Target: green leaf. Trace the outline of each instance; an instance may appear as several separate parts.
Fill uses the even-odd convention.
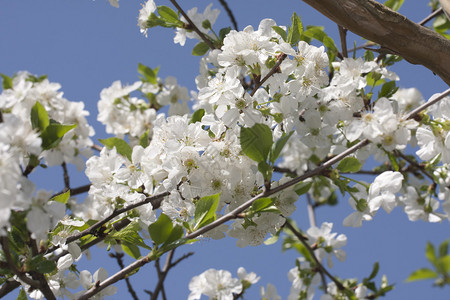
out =
[[[141,253],[139,247],[134,244],[128,243],[124,242],[126,243],[121,243],[121,247],[124,252],[135,259],[137,259],[141,257]]]
[[[140,228],[139,224],[137,222],[133,222],[131,223],[121,230],[117,232],[115,232],[108,237],[111,239],[119,240],[123,243],[127,244],[127,245],[131,244],[142,247],[146,249],[152,249],[144,243],[142,238],[139,234],[138,232]]]
[[[24,289],[22,288],[21,288],[17,298],[15,299],[18,300],[28,300],[27,295]]]
[[[37,271],[40,273],[44,274],[53,272],[56,268],[57,267],[55,262],[50,260],[44,259],[37,265],[36,270]]]
[[[179,22],[179,19],[178,14],[169,7],[165,6],[158,6],[157,9],[158,12],[161,17],[166,21],[170,23],[174,23],[175,24]]]
[[[45,151],[46,150],[56,147],[61,141],[63,137],[66,133],[72,129],[77,127],[77,125],[76,124],[70,125],[63,125],[56,122],[50,122],[50,123],[41,134],[42,142],[42,147]]]
[[[207,53],[208,49],[209,51],[209,46],[204,42],[202,41],[198,43],[197,43],[193,49],[192,51],[192,55],[197,56],[202,56]]]
[[[33,106],[31,110],[31,120],[32,128],[34,129],[38,129],[42,132],[47,128],[50,123],[49,119],[48,114],[44,107],[37,101]]]
[[[219,32],[219,37],[220,41],[223,41],[227,34],[231,31],[231,27],[225,27],[227,28],[222,28]]]
[[[152,239],[155,243],[157,245],[163,244],[167,241],[173,230],[173,224],[170,218],[166,215],[162,213],[161,214],[157,221],[149,225],[148,230]]]
[[[378,273],[379,269],[379,263],[377,262],[375,262],[373,266],[373,269],[371,273],[367,279],[364,280],[367,281],[367,282],[375,278]]]
[[[338,50],[334,42],[324,31],[323,27],[317,26],[308,26],[306,30],[303,33],[303,35],[313,39],[315,39],[323,43],[325,47],[327,47],[329,53],[333,53],[334,54],[338,53]],[[332,61],[331,58],[330,61]]]
[[[119,138],[113,137],[106,139],[99,139],[100,144],[101,143],[109,149],[111,149],[115,147],[117,152],[118,153],[126,157],[131,161],[133,160],[131,159],[132,153],[132,149],[128,144],[128,143],[123,140]]]
[[[216,209],[217,209],[220,197],[220,193],[214,195],[202,197],[196,204],[194,220],[195,225],[193,230],[196,230],[206,225],[215,220],[216,216]]]
[[[411,275],[405,280],[408,282],[419,280],[422,280],[436,278],[438,277],[438,274],[434,271],[430,269],[426,268],[421,268],[411,273]]]
[[[0,75],[2,78],[2,86],[3,90],[12,89],[13,87],[13,82],[12,78],[4,74],[0,73]]]
[[[448,254],[449,246],[449,242],[450,240],[447,240],[442,243],[441,244],[439,247],[439,257],[443,257],[447,255]]]
[[[275,202],[270,198],[264,197],[266,198],[260,198],[254,201],[250,209],[250,210],[254,212],[254,213],[259,212],[270,206]]]
[[[288,37],[286,31],[282,28],[278,26],[272,26],[272,29],[278,34],[282,37],[283,41],[285,41],[286,42]]]
[[[140,145],[144,148],[148,147],[150,143],[149,134],[149,130],[148,130],[142,134],[139,140],[139,145]]]
[[[394,81],[390,81],[385,83],[384,83],[379,93],[378,94],[378,98],[384,97],[388,98],[392,97],[393,93],[394,95],[396,91],[397,93],[398,87],[396,87],[396,82]]]
[[[426,246],[426,250],[425,254],[428,260],[434,265],[436,261],[435,253],[435,249],[433,245],[429,241]]]
[[[367,85],[372,86],[377,86],[382,84],[386,82],[385,81],[384,79],[381,79],[381,74],[379,73],[373,72],[369,72],[366,77]]]
[[[272,131],[267,125],[263,124],[256,124],[250,128],[241,127],[240,138],[240,142],[242,150],[246,156],[259,163],[266,160],[273,143],[272,136]]]
[[[306,182],[302,181],[295,185],[294,189],[298,196],[299,196],[308,192],[312,185],[312,181],[308,181]]]
[[[263,176],[265,180],[271,180],[272,170],[273,170],[271,166],[266,162],[264,161],[262,161],[258,163],[258,170]]]
[[[170,234],[164,244],[163,247],[172,243],[182,238],[184,233],[183,227],[179,225],[176,225],[172,230]]]
[[[59,202],[65,204],[66,204],[70,197],[70,190],[69,190],[64,193],[57,195],[50,199],[50,201],[54,201]]]
[[[158,84],[157,77],[157,69],[153,70],[150,68],[144,65],[139,63],[138,66],[138,73],[144,76],[145,77],[140,79],[144,81],[144,82],[148,82],[152,84]]]
[[[385,1],[384,5],[395,11],[398,11],[402,5],[404,1],[405,0],[389,0]]]
[[[195,111],[192,115],[189,123],[193,123],[200,122],[205,113],[205,110],[203,109],[199,109]]]
[[[273,165],[278,158],[282,150],[293,133],[293,131],[288,134],[283,136],[274,143],[272,145],[269,157],[269,160]]]
[[[361,169],[362,165],[360,161],[357,158],[353,157],[346,157],[340,161],[337,167],[337,168],[340,172],[347,173],[352,173],[357,172]]]
[[[298,43],[298,41],[300,41],[303,30],[303,26],[301,21],[297,14],[294,12],[291,18],[291,26],[288,33],[287,42],[292,45],[294,45]]]

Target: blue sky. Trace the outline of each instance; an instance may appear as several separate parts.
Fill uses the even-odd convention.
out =
[[[83,101],[90,112],[89,122],[96,128],[96,139],[106,137],[103,127],[96,121],[99,92],[117,79],[130,84],[138,79],[137,64],[142,63],[153,68],[160,66],[160,77],[175,76],[180,84],[191,90],[195,89],[194,79],[198,72],[198,58],[190,55],[194,43],[188,41],[185,47],[173,44],[174,33],[169,29],[151,29],[147,39],[142,35],[136,25],[140,1],[121,0],[119,9],[111,7],[107,0],[1,0],[0,5],[0,73],[11,75],[20,70],[25,70],[38,75],[47,74],[50,81],[59,82],[66,98],[73,101]],[[335,223],[332,231],[347,234],[348,244],[344,248],[348,254],[346,263],[336,262],[330,273],[343,278],[363,277],[368,275],[374,262],[380,261],[380,274],[386,274],[390,282],[397,283],[394,291],[389,294],[386,299],[447,299],[450,289],[431,288],[431,282],[402,283],[413,270],[428,266],[424,253],[427,240],[437,244],[450,237],[448,223],[430,224],[409,221],[399,206],[389,215],[380,211],[372,222],[365,222],[361,228],[344,228],[341,221],[353,211],[344,198],[337,207],[318,209],[317,214],[318,225],[325,221]],[[176,250],[176,257],[191,250],[195,252],[194,256],[182,262],[168,275],[166,289],[169,299],[182,299],[187,297],[189,279],[209,268],[228,269],[235,277],[237,269],[241,266],[260,275],[262,279],[250,292],[246,299],[257,299],[260,287],[270,282],[275,285],[284,300],[289,293],[290,284],[286,275],[289,269],[295,266],[296,252],[281,253],[281,244],[238,249],[233,238],[227,238],[219,241],[204,241]],[[256,27],[263,18],[274,18],[279,25],[288,25],[293,11],[301,16],[304,24],[325,26],[329,34],[338,42],[337,26],[302,2],[285,0],[273,1],[262,0],[228,1],[241,30],[248,24]],[[400,87],[417,87],[426,98],[449,87],[425,68],[402,62],[394,69],[401,78]],[[148,298],[143,289],[153,289],[156,284],[154,268],[149,265],[131,279],[142,300]],[[113,260],[102,251],[94,250],[92,260],[80,264],[80,269],[87,268],[92,272],[102,265],[111,273],[118,269]],[[414,21],[421,21],[429,11],[426,0],[416,1],[405,1],[405,6],[400,12]],[[51,167],[52,181],[37,175],[48,174],[41,170],[34,177],[40,187],[57,191],[64,187],[60,169]],[[298,203],[294,217],[300,227],[305,230],[309,227],[304,202],[302,198]],[[85,177],[76,173],[76,168],[70,168],[72,187],[87,183]],[[197,1],[179,1],[185,10],[197,5],[201,11],[211,2]],[[215,28],[219,29],[230,25],[226,13],[222,10]],[[120,292],[110,299],[129,299],[125,284],[117,284]],[[349,48],[355,39],[358,45],[363,42],[360,38],[349,36]],[[170,5],[169,1],[156,1],[157,5]],[[216,0],[212,8],[222,8]]]

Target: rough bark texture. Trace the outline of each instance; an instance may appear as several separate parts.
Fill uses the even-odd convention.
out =
[[[413,64],[421,64],[432,71],[450,85],[450,41],[440,35],[429,29],[419,25],[409,20],[404,16],[396,12],[373,0],[302,0],[339,25],[362,37],[379,44],[383,47],[401,56]]]

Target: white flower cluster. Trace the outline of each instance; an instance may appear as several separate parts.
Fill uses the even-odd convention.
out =
[[[200,299],[202,294],[207,296],[211,299],[224,300],[229,300],[236,299],[235,296],[239,294],[252,285],[258,282],[260,278],[254,273],[247,273],[244,268],[240,267],[237,272],[239,278],[233,278],[230,272],[223,270],[210,269],[197,276],[194,276],[189,284],[189,289],[191,292],[187,300],[196,300]]]
[[[150,139],[157,115],[157,111],[160,107],[169,105],[169,115],[183,115],[189,112],[188,103],[190,99],[186,88],[179,86],[175,78],[168,76],[162,84],[161,78],[157,78],[158,84],[152,84],[148,82],[137,81],[131,85],[123,86],[120,81],[116,81],[109,87],[102,90],[98,104],[99,115],[97,120],[106,126],[106,132],[122,137],[127,134],[130,138],[132,142],[138,141],[141,136],[148,131]],[[139,89],[149,101],[136,97],[130,95]]]
[[[94,144],[90,138],[94,133],[93,127],[89,126],[85,117],[89,114],[84,108],[84,104],[80,102],[71,102],[64,98],[59,84],[50,82],[44,78],[38,78],[26,72],[20,72],[12,78],[10,87],[5,89],[0,95],[0,111],[1,115],[0,126],[0,216],[0,233],[4,234],[3,229],[9,226],[9,221],[11,210],[20,210],[25,211],[30,208],[27,215],[27,226],[35,238],[44,239],[49,229],[53,227],[65,214],[65,205],[58,202],[48,202],[51,194],[40,190],[34,197],[35,188],[34,184],[24,176],[30,163],[43,159],[46,165],[52,166],[64,163],[71,163],[76,164],[79,170],[84,168],[84,157],[89,157],[91,153],[90,147]],[[75,128],[66,133],[57,146],[46,150],[42,149],[42,140],[37,129],[33,129],[30,119],[32,108],[38,101],[45,109],[50,119],[63,124],[77,124]]]

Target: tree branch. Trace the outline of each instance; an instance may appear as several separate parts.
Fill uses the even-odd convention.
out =
[[[151,261],[150,257],[151,253],[146,256],[132,263],[118,272],[114,274],[114,275],[95,285],[78,298],[78,300],[86,300],[107,287],[112,284],[124,278],[128,274],[136,269],[141,267]]]
[[[194,254],[193,252],[190,252],[184,255],[178,259],[174,262],[172,262],[174,250],[176,249],[172,249],[169,253],[167,257],[165,265],[162,271],[160,270],[158,265],[158,275],[159,279],[154,291],[151,295],[151,300],[156,300],[160,291],[163,289],[163,283],[167,275],[171,268],[175,267],[178,263]]]
[[[283,54],[279,56],[277,61],[276,63],[263,79],[260,81],[255,83],[255,86],[250,94],[250,96],[253,96],[256,92],[264,83],[266,81],[274,74],[278,72],[279,72],[279,68],[281,64],[287,56],[286,54]]]
[[[118,264],[121,269],[125,268],[124,264],[123,263],[123,258],[124,254],[123,253],[119,253],[115,252],[117,253],[111,253],[108,255],[112,258],[115,258]],[[128,277],[125,277],[126,284],[129,292],[134,300],[139,300],[135,291],[134,290]]]
[[[450,84],[450,41],[433,31],[409,20],[404,16],[388,8],[382,4],[373,0],[302,0],[336,23],[360,36],[377,43],[397,54],[403,57],[412,64],[420,64],[429,69],[440,77],[448,84]]]
[[[236,20],[233,13],[229,7],[226,1],[224,0],[219,0],[219,1],[222,5],[226,11],[233,25],[235,30],[238,31],[238,28]]]
[[[154,209],[158,208],[161,202],[164,198],[170,194],[170,192],[166,192],[150,197],[148,197],[144,200],[127,206],[121,209],[116,210],[109,216],[104,219],[99,221],[93,225],[86,229],[78,233],[71,236],[66,239],[66,244],[68,244],[79,239],[84,236],[90,234],[94,234],[98,229],[111,220],[117,216],[123,213],[131,210],[135,208],[146,204],[151,203]],[[53,247],[48,250],[50,252],[54,251],[57,247]]]
[[[192,30],[196,32],[199,36],[210,48],[211,49],[216,49],[216,48],[212,42],[211,41],[211,40],[206,37],[193,22],[186,13],[175,0],[170,0],[170,1],[177,9],[183,16],[189,24],[190,25]]]
[[[431,99],[431,98],[425,103],[421,105],[412,111],[404,117],[405,120],[414,118],[417,115],[422,111],[441,100],[447,96],[450,95],[450,89],[448,89],[436,97]]]
[[[63,176],[65,188],[64,189],[65,191],[70,190],[70,179],[68,173],[67,166],[65,162],[62,163],[63,172]]]
[[[317,265],[320,270],[321,275],[325,274],[335,283],[339,290],[344,290],[346,289],[339,280],[337,280],[334,276],[330,274],[327,270],[321,263],[315,255],[314,251],[300,232],[299,232],[292,226],[288,220],[289,219],[286,219],[285,226],[294,233],[294,234],[307,249],[311,256],[313,258]],[[326,283],[324,287],[325,289],[325,293],[326,291]]]

